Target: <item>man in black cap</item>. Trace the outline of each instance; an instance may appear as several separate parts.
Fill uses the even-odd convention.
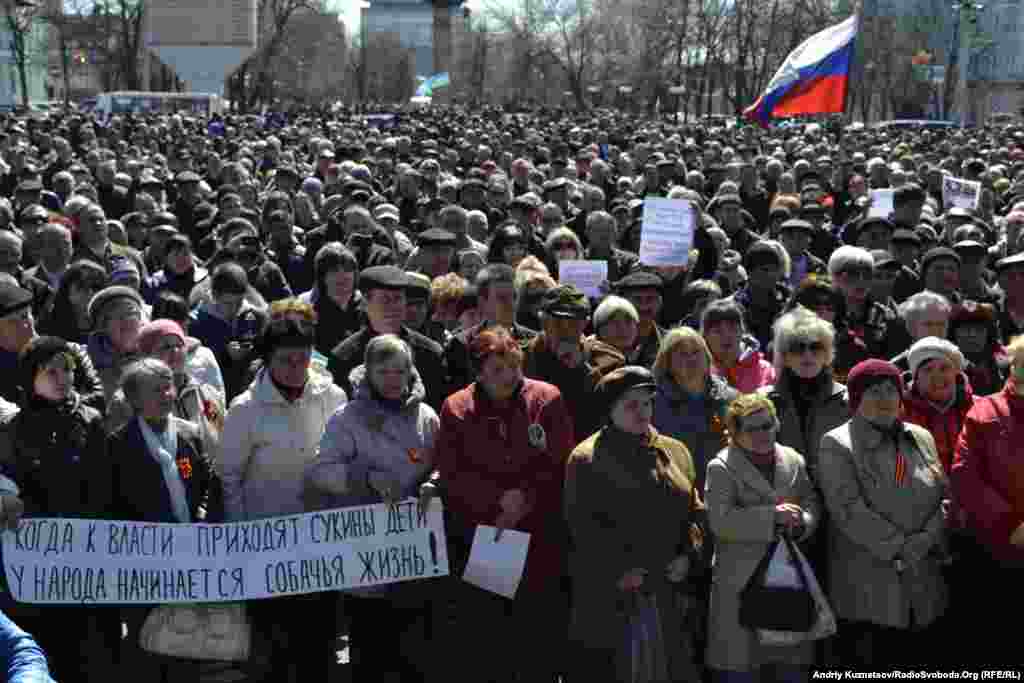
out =
[[[715,198],[708,206],[708,212],[714,215],[719,225],[730,238],[731,247],[741,254],[745,253],[753,243],[760,239],[760,236],[750,230],[745,224],[742,211],[742,200],[738,194],[723,194]]]
[[[456,248],[456,236],[451,232],[438,228],[431,228],[420,233],[417,237],[417,248],[410,257],[410,263],[414,265],[415,269],[432,279],[446,274],[451,271],[453,258]]]
[[[365,298],[367,321],[363,328],[336,346],[329,358],[328,369],[333,375],[335,383],[350,395],[352,388],[349,376],[352,370],[363,363],[366,347],[371,339],[382,334],[396,334],[409,344],[413,351],[415,365],[425,386],[427,403],[437,410],[446,397],[443,349],[438,343],[406,326],[407,307],[406,294],[409,279],[405,272],[394,266],[375,266],[363,270],[359,277],[360,289]]]
[[[812,254],[823,261],[827,261],[833,251],[840,246],[839,240],[833,233],[831,226],[827,223],[828,215],[827,209],[815,199],[809,199],[802,202],[798,217],[810,223],[814,229],[809,249]]]
[[[0,385],[0,397],[12,403],[20,403],[25,397],[17,383],[12,378],[18,376],[19,354],[38,336],[32,311],[33,297],[31,292],[6,282],[0,282],[0,373],[5,379]],[[74,375],[74,389],[85,404],[100,410],[105,410],[104,390],[100,379],[86,350],[78,344],[70,343],[75,362]]]
[[[504,326],[521,345],[525,345],[537,336],[537,332],[517,323],[515,319],[518,308],[518,294],[515,288],[515,270],[505,264],[489,264],[477,273],[475,284],[478,294],[478,308],[483,321],[472,328],[457,331],[448,342],[445,348],[445,363],[448,376],[448,394],[458,391],[475,380],[476,372],[471,363],[469,350],[473,341],[479,333],[493,326]]]
[[[525,345],[524,376],[545,381],[558,387],[573,418],[577,443],[599,429],[598,414],[593,408],[593,391],[601,376],[598,368],[590,362],[589,353],[583,334],[588,325],[591,309],[586,296],[573,285],[560,285],[546,292],[539,314],[543,329],[542,333]]]
[[[652,368],[665,331],[657,324],[663,303],[664,279],[655,271],[644,269],[636,270],[613,284],[615,292],[630,301],[636,309],[639,316],[638,334],[633,351],[627,354],[627,362]]]
[[[806,221],[799,219],[790,219],[783,222],[780,227],[779,238],[790,257],[791,263],[791,274],[788,285],[793,288],[797,287],[808,275],[823,275],[827,273],[827,265],[807,250],[813,238],[814,230],[813,225]]]
[[[1001,343],[1008,344],[1012,338],[1020,334],[1024,334],[1024,252],[1016,254],[1002,259],[997,262],[995,268],[999,285],[1002,292],[1002,297],[998,303],[999,313],[999,327]]]
[[[192,240],[195,245],[206,235],[199,235],[195,226],[213,210],[212,204],[200,211],[200,206],[204,203],[201,195],[200,186],[201,179],[197,173],[189,170],[178,173],[175,179],[177,194],[172,210],[178,219],[178,228]]]
[[[896,229],[913,229],[919,224],[926,196],[922,187],[915,183],[908,183],[897,188],[893,194],[893,212],[890,218]]]
[[[951,304],[960,303],[962,299],[959,289],[960,283],[961,257],[952,249],[945,247],[937,247],[928,251],[924,256],[921,263],[921,278],[924,289],[940,294],[948,299]]]
[[[955,243],[953,249],[961,260],[959,284],[959,291],[965,300],[969,300],[981,303],[995,304],[999,298],[998,290],[988,284],[989,273],[986,267],[988,255],[988,247],[980,241],[970,240],[963,240]]]
[[[745,312],[745,329],[758,340],[762,349],[766,349],[772,340],[772,330],[775,320],[782,314],[789,299],[789,289],[782,283],[783,275],[781,255],[767,242],[762,241],[753,244],[744,257],[743,262],[748,278],[746,283],[731,297],[741,304]]]

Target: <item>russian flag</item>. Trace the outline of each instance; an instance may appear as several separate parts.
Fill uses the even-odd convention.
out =
[[[770,118],[823,113],[838,113],[844,111],[850,67],[853,58],[854,42],[858,26],[856,14],[841,23],[830,27],[808,38],[790,53],[767,87],[763,95],[751,106],[744,110],[744,116],[765,126]]]

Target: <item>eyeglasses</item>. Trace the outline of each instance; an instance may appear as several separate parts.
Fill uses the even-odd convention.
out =
[[[873,269],[868,269],[855,268],[842,271],[841,274],[844,278],[850,281],[870,281],[873,277]]]
[[[787,351],[788,353],[801,355],[809,351],[815,353],[819,353],[825,351],[825,346],[823,342],[819,341],[796,341],[789,344]]]

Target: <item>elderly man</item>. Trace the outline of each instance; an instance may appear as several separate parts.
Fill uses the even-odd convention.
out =
[[[546,292],[539,314],[544,331],[526,345],[523,368],[525,377],[542,380],[558,387],[573,418],[576,442],[582,441],[599,428],[599,416],[592,406],[594,389],[601,376],[598,368],[591,362],[583,334],[587,327],[590,314],[590,306],[585,295],[572,285],[560,285]]]
[[[39,264],[25,270],[27,276],[33,277],[46,283],[56,292],[59,288],[61,279],[70,262],[73,249],[73,244],[70,230],[63,225],[52,223],[48,223],[40,228],[36,235],[36,252]]]
[[[514,322],[518,308],[518,295],[515,285],[515,272],[510,266],[503,264],[490,264],[479,271],[475,281],[478,294],[478,305],[483,321],[474,327],[456,332],[445,347],[445,355],[448,378],[447,394],[461,389],[475,380],[477,369],[472,367],[469,350],[474,339],[483,331],[495,325],[505,327],[520,344],[525,345],[537,335],[536,331]]]
[[[605,260],[607,264],[609,282],[615,282],[624,277],[638,265],[639,258],[634,254],[621,250],[614,246],[618,232],[616,219],[610,214],[601,209],[590,214],[586,222],[586,235],[588,242],[584,258],[591,260]]]
[[[105,211],[99,204],[89,202],[77,215],[79,244],[70,261],[89,260],[102,266],[110,274],[119,259],[130,259],[135,263],[142,279],[148,278],[148,271],[142,255],[132,248],[113,243],[109,237],[109,228]]]

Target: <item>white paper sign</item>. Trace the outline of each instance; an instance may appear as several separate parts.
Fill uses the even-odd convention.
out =
[[[693,243],[695,226],[695,217],[692,205],[688,200],[649,197],[644,199],[641,233],[641,243],[639,253],[640,260],[643,264],[651,266],[686,266],[689,261],[689,252]]]
[[[943,176],[942,189],[943,202],[946,209],[955,207],[973,210],[977,208],[980,199],[981,183],[977,181],[973,181],[949,176]]]
[[[607,260],[565,260],[559,261],[559,283],[574,285],[587,296],[593,298],[599,298],[603,295],[599,286],[608,279],[608,265]]]
[[[871,203],[868,214],[871,218],[878,217],[888,219],[893,212],[894,208],[894,189],[887,188],[885,189],[875,189],[870,191]]]
[[[476,529],[469,559],[462,580],[483,589],[510,598],[514,597],[523,576],[530,538],[530,534],[514,530],[503,529],[500,540],[495,540],[497,531],[496,527],[480,525]]]
[[[415,499],[391,506],[383,504],[362,506],[228,524],[158,524],[118,521],[39,518],[21,520],[18,531],[2,533],[6,578],[13,597],[19,602],[40,603],[150,604],[237,601],[358,588],[447,575],[449,571],[441,502],[434,500],[426,514],[420,517]]]

